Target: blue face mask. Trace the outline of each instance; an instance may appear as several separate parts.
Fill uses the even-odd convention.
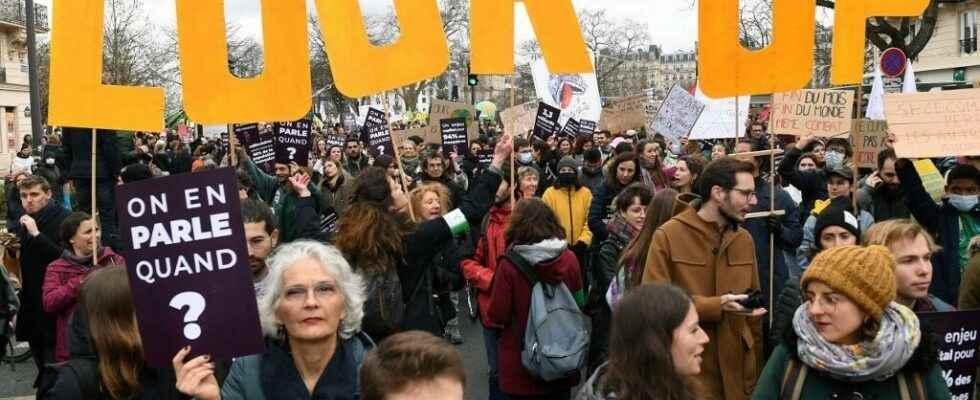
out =
[[[843,163],[844,158],[844,154],[839,153],[834,151],[830,151],[825,153],[825,163],[830,169],[834,169],[840,167]]]
[[[976,195],[954,195],[952,194],[948,196],[948,200],[951,205],[961,212],[968,212],[974,209],[977,205],[980,198]]]
[[[525,153],[521,152],[523,153],[518,153],[518,161],[522,164],[527,164],[531,162],[532,160],[533,154],[531,153]]]

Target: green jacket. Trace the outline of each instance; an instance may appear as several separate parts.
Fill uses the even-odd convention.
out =
[[[297,238],[296,216],[299,197],[290,189],[288,184],[280,185],[277,177],[265,173],[249,160],[243,160],[242,165],[254,184],[256,193],[266,202],[270,205],[277,219],[277,223],[280,234],[279,243],[289,243]],[[320,194],[315,184],[310,183],[309,188],[312,199],[320,199]],[[314,201],[314,209],[318,214],[323,211],[320,208],[320,201]]]
[[[900,396],[897,375],[881,382],[850,383],[834,379],[811,368],[806,376],[800,400],[821,400],[832,399],[835,389],[841,393],[860,392],[866,400],[899,400]],[[924,391],[928,400],[938,400],[951,399],[951,394],[942,377],[940,368],[936,362],[936,351],[925,338],[903,370],[910,378],[912,373],[921,373]],[[752,396],[752,400],[780,400],[780,391],[785,372],[787,370],[791,352],[786,344],[781,344],[773,352],[762,373]],[[787,385],[786,390],[792,390],[793,385]],[[795,346],[790,347],[794,347],[792,354],[795,359]],[[838,398],[849,398],[843,395]]]

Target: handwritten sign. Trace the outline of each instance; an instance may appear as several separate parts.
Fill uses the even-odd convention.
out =
[[[362,143],[367,143],[369,152],[373,155],[387,154],[394,157],[394,149],[390,129],[384,112],[374,108],[368,110],[364,126],[362,127],[360,139]]]
[[[773,94],[773,105],[770,117],[770,129],[772,133],[791,135],[805,135],[810,134],[822,137],[833,137],[850,133],[854,99],[854,93],[848,90],[835,90],[805,89],[796,91]]]
[[[855,151],[854,156],[859,168],[877,168],[878,153],[887,147],[887,124],[885,121],[862,119],[857,119],[852,121],[852,134]]]
[[[652,125],[654,131],[661,134],[667,139],[675,143],[679,142],[681,138],[688,136],[696,123],[700,115],[705,110],[705,105],[688,92],[675,84],[669,91],[656,116]]]
[[[978,335],[980,335],[980,310],[926,313],[917,314],[921,325],[928,326],[933,335],[933,340],[938,348],[939,356],[939,365],[942,370],[942,377],[952,395],[952,400],[970,400],[972,397],[978,364]]]
[[[440,120],[439,124],[440,126],[442,146],[444,155],[448,157],[453,152],[460,155],[464,154],[468,149],[466,131],[466,124],[465,119],[461,118],[448,119]]]
[[[600,121],[600,128],[615,133],[621,132],[632,129],[637,129],[647,126],[647,110],[649,103],[649,98],[645,95],[638,95],[625,98],[608,106],[602,110]]]
[[[558,131],[558,121],[561,110],[542,102],[539,105],[533,130],[534,137],[543,140]]]
[[[537,112],[538,102],[528,102],[504,110],[499,114],[504,125],[505,132],[515,136],[524,137],[528,131],[533,129],[535,117]]]
[[[150,364],[159,367],[167,366],[175,353],[185,345],[192,345],[193,355],[209,354],[216,359],[224,359],[262,352],[263,344],[241,214],[237,179],[233,169],[226,168],[190,174],[184,174],[125,184],[117,189],[116,201],[120,225],[128,250],[124,252],[145,357]]]
[[[438,143],[441,136],[439,121],[444,119],[463,118],[466,124],[466,128],[467,138],[472,141],[478,138],[479,134],[476,109],[472,105],[461,103],[456,103],[438,99],[433,99],[430,105],[429,112],[429,122],[426,127],[430,133],[423,137],[430,143]],[[433,138],[432,142],[427,138]]]
[[[940,202],[945,193],[945,181],[943,176],[933,162],[929,159],[920,159],[913,162],[913,165],[919,175],[922,182],[923,186],[927,192],[936,203]]]
[[[950,91],[885,95],[885,111],[889,127],[896,137],[895,149],[898,156],[905,158],[918,158],[980,155],[980,89],[963,89]]]
[[[689,139],[694,140],[734,138],[745,135],[746,122],[749,114],[750,96],[714,99],[709,98],[698,89],[694,96],[707,106],[699,117],[697,122],[689,135]]]

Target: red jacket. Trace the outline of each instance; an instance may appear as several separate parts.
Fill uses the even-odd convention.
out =
[[[47,267],[42,288],[42,302],[44,310],[57,316],[56,327],[56,346],[55,357],[58,362],[67,361],[69,357],[67,334],[68,322],[77,305],[82,281],[92,270],[91,266],[79,264],[62,256],[51,263]],[[102,249],[98,262],[98,266],[107,266],[111,265],[124,266],[126,261],[107,247]]]
[[[521,354],[531,299],[531,286],[520,270],[506,259],[501,259],[493,284],[488,313],[489,319],[495,324],[503,327],[502,335],[498,345],[498,366],[500,387],[503,392],[510,395],[527,396],[545,395],[561,390],[568,390],[577,385],[579,380],[578,376],[550,382],[541,381],[529,374],[522,366]],[[555,259],[534,265],[540,280],[547,282],[563,282],[573,294],[578,294],[577,299],[581,297],[583,286],[579,264],[574,253],[566,249]]]
[[[463,260],[461,264],[464,277],[478,292],[478,299],[481,321],[485,327],[494,328],[501,328],[490,323],[487,313],[490,301],[490,291],[495,272],[498,266],[497,259],[505,253],[506,249],[505,231],[511,212],[509,207],[493,206],[490,211],[486,230],[478,243],[474,256]]]

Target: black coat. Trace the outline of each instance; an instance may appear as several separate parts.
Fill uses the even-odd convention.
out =
[[[91,129],[75,128],[63,128],[63,145],[65,152],[65,162],[68,167],[67,171],[63,171],[64,177],[71,179],[91,179],[91,158],[92,146]],[[97,135],[96,177],[100,179],[107,179],[111,182],[115,182],[120,173],[122,166],[121,154],[117,137],[114,131],[99,131]]]
[[[57,201],[51,201],[41,211],[33,216],[40,232],[36,237],[31,237],[23,226],[18,223],[11,231],[15,232],[21,244],[22,289],[20,293],[21,308],[18,312],[18,321],[16,329],[17,338],[22,341],[43,339],[52,346],[55,342],[55,316],[44,311],[42,303],[42,287],[47,266],[62,255],[62,247],[58,241],[60,226],[69,213]]]

